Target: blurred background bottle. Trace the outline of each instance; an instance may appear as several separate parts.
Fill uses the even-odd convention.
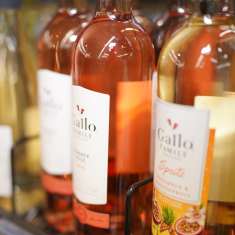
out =
[[[141,6],[141,1],[137,0],[136,0],[132,2],[134,3],[133,4],[132,8],[133,10],[133,14],[135,19],[149,34],[150,35],[152,34],[154,27],[153,21],[152,20],[150,16],[144,12],[142,7]]]
[[[190,15],[190,1],[186,0],[170,0],[168,3],[168,10],[159,18],[157,18],[154,24],[153,40],[155,48],[156,54],[156,64],[158,61],[158,57],[159,59],[160,52],[163,46],[172,35],[178,29],[183,25]]]
[[[24,129],[23,122],[23,117],[25,105],[25,100],[22,76],[22,61],[20,60],[18,39],[17,36],[17,11],[21,4],[21,0],[4,0],[0,2],[0,75],[0,134],[1,138],[0,149],[1,166],[0,173],[0,206],[8,210],[12,209],[11,199],[12,195],[12,184],[11,148],[13,144],[20,140],[23,136]]]
[[[71,163],[71,110],[71,86],[72,82],[70,74],[71,70],[73,44],[76,41],[80,31],[87,25],[91,15],[88,11],[86,0],[60,0],[58,10],[41,35],[38,44],[38,58],[39,68],[38,72],[40,116],[41,130],[41,146],[42,152],[41,157],[41,162],[43,170],[42,175],[42,183],[47,195],[47,208],[45,213],[45,217],[48,223],[58,231],[63,232],[72,232],[74,228],[73,225],[72,204]]]
[[[39,35],[42,30],[54,14],[56,9],[56,1],[50,0],[40,1],[22,0],[22,4],[17,13],[17,19],[15,23],[17,28],[17,34],[19,54],[21,65],[21,70],[23,77],[22,81],[24,89],[25,107],[23,114],[24,136],[18,144],[14,147],[13,164],[14,188],[14,207],[16,213],[25,216],[36,208],[41,207],[44,203],[44,194],[41,188],[40,181],[40,150],[39,127],[39,121],[37,93],[37,84],[36,73],[37,69],[36,46]]]
[[[23,0],[23,4],[18,14],[18,21],[17,23],[19,35],[19,47],[23,65],[24,75],[24,82],[26,91],[27,99],[27,109],[25,115],[25,123],[27,128],[26,132],[26,136],[31,136],[39,133],[38,122],[38,114],[33,113],[37,111],[37,104],[38,104],[36,71],[37,71],[36,47],[39,36],[47,24],[51,19],[55,13],[57,8],[57,0]]]

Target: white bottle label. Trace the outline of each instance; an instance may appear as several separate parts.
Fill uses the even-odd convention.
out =
[[[109,128],[109,113],[110,99],[109,95],[104,94],[92,91],[79,86],[73,86],[73,96],[72,100],[73,104],[73,133],[72,144],[73,166],[73,189],[77,198],[82,202],[89,204],[102,205],[107,203],[108,158]]]
[[[233,203],[235,202],[235,190],[231,190],[231,183],[235,181],[234,159],[235,153],[235,109],[233,108],[235,105],[235,92],[225,92],[224,97],[206,96],[195,96],[195,107],[210,110],[210,128],[216,130],[215,132],[216,136],[215,141],[213,155],[213,159],[211,179],[209,198],[212,201],[228,202]]]
[[[55,175],[67,174],[71,174],[72,170],[71,155],[71,95],[72,81],[71,76],[62,74],[47,70],[39,70],[38,73],[39,100],[40,110],[40,123],[42,159],[41,162],[43,168],[47,173]]]
[[[13,135],[12,128],[8,126],[0,125],[0,160],[1,164],[0,171],[0,197],[10,197],[12,194],[12,180],[11,161],[11,149],[13,145]]]
[[[201,197],[205,170],[205,166],[207,158],[208,141],[209,137],[209,111],[205,110],[199,110],[195,108],[187,106],[173,104],[157,99],[156,106],[156,113],[155,156],[155,171],[154,182],[155,186],[162,194],[179,201],[192,204],[199,204],[201,201]]]

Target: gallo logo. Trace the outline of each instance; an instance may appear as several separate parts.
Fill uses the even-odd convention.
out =
[[[184,133],[181,133],[179,123],[175,122],[172,119],[168,118],[166,120],[168,128],[161,128],[161,127],[157,129],[157,136],[160,143],[160,150],[165,154],[170,157],[178,158],[185,157],[191,152],[189,151],[193,151],[194,147],[193,141],[189,140],[190,139],[185,138]]]
[[[86,114],[86,110],[79,105],[76,105],[75,110],[76,110],[75,114],[74,125],[78,130],[78,134],[84,138],[90,138],[92,137],[92,133],[95,133],[97,129],[96,125],[93,123],[89,121],[89,119]]]
[[[45,87],[42,87],[41,96],[40,95],[40,100],[42,107],[50,112],[51,109],[54,112],[58,112],[62,110],[63,109],[63,105],[57,100],[55,95],[53,95],[52,91],[49,89]]]
[[[82,114],[86,111],[82,108],[81,109],[79,105],[76,106],[78,113],[79,111],[81,115]]]
[[[178,127],[178,123],[174,123],[171,121],[172,120],[168,118],[167,120],[170,127],[174,130]]]

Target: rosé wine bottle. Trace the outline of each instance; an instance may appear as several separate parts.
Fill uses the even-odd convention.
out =
[[[74,1],[61,0],[59,9],[55,16],[49,23],[41,35],[38,45],[38,57],[39,67],[38,72],[40,119],[41,144],[42,184],[47,194],[47,207],[45,213],[45,217],[49,225],[59,232],[68,232],[73,231],[72,198],[72,190],[71,175],[72,171],[71,154],[71,91],[72,79],[70,75],[71,71],[72,57],[72,49],[77,37],[81,31],[88,23],[91,17],[90,13],[86,10],[86,2],[82,0],[72,0]]]
[[[124,234],[124,211],[126,191],[130,185],[150,175],[150,134],[151,112],[151,80],[154,68],[154,49],[149,35],[135,21],[132,13],[130,0],[99,0],[96,15],[80,37],[76,45],[73,64],[73,96],[72,100],[73,124],[72,145],[73,167],[74,211],[76,219],[76,234],[85,235],[104,235]],[[152,204],[142,199],[147,195],[147,192],[137,193],[133,202],[136,209],[133,219],[136,234],[144,234],[147,230],[147,226],[151,220],[147,221],[145,208]]]

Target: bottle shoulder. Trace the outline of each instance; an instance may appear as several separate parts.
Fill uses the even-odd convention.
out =
[[[195,60],[201,56],[202,60],[209,56],[213,57],[217,61],[218,53],[216,52],[223,50],[224,52],[229,50],[230,52],[234,52],[235,48],[235,24],[230,23],[226,25],[226,22],[218,24],[208,24],[210,25],[202,24],[196,24],[193,22],[189,22],[177,31],[174,36],[169,39],[164,46],[159,59],[160,64],[171,57],[171,61],[177,66],[181,66],[184,62],[184,55],[190,53],[196,57]],[[213,63],[213,60],[210,62]]]
[[[102,57],[104,58],[110,56],[123,57],[133,55],[134,51],[153,50],[153,46],[150,37],[133,19],[128,21],[108,20],[94,19],[89,25],[83,32],[80,37],[77,43],[76,48],[76,55],[82,55],[86,57]]]
[[[160,95],[168,100],[176,100],[185,104],[193,104],[194,95],[204,95],[208,96],[212,95],[221,95],[225,91],[234,91],[234,82],[233,69],[235,65],[235,27],[232,21],[223,21],[214,21],[207,24],[195,23],[194,21],[190,21],[173,36],[163,47],[158,63],[158,76],[160,87],[174,87],[174,89],[169,89],[167,93],[164,93],[162,89]]]
[[[76,42],[77,35],[82,29],[86,27],[91,18],[91,14],[89,13],[83,13],[69,14],[65,12],[57,12],[57,13],[49,23],[39,38],[38,49],[41,50],[54,47],[60,45],[60,47],[69,47],[69,44],[74,43],[75,40]]]
[[[82,14],[78,13],[74,14],[68,14],[63,12],[63,14],[59,12],[52,20],[44,31],[38,43],[38,59],[40,68],[45,68],[62,73],[69,74],[71,69],[71,58],[72,51],[74,44],[82,30],[86,27],[90,19],[90,14]]]
[[[180,16],[175,16],[167,18],[162,25],[155,25],[155,27],[153,33],[153,39],[154,43],[157,48],[161,49],[163,45],[171,36],[171,35],[177,31],[187,22],[188,16],[182,15]]]

